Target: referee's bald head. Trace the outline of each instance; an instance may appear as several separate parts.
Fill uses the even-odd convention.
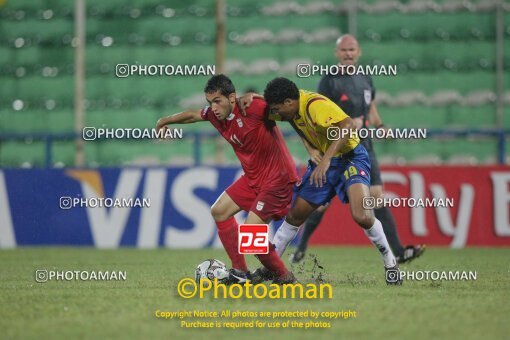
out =
[[[359,44],[357,40],[353,35],[349,34],[344,34],[337,39],[336,44],[337,48],[342,42],[352,42],[359,46]]]
[[[359,57],[361,56],[361,49],[357,40],[353,35],[349,34],[344,34],[338,38],[336,42],[335,55],[340,63],[344,65],[356,65]]]

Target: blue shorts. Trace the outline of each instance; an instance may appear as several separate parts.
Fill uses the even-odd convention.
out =
[[[362,183],[369,187],[370,185],[370,172],[371,168],[370,163],[369,156],[364,146],[360,144],[348,153],[339,157],[335,157],[331,159],[330,167],[326,173],[327,182],[321,187],[317,187],[310,183],[310,176],[317,165],[310,161],[306,172],[302,178],[294,188],[294,199],[299,196],[310,203],[317,205],[323,205],[327,203],[337,194],[343,203],[348,203],[347,189],[353,184],[358,183]]]

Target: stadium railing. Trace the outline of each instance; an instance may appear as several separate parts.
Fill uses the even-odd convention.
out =
[[[456,138],[479,137],[488,137],[497,139],[497,162],[501,165],[505,165],[506,149],[506,139],[510,137],[510,129],[427,129],[427,138],[437,138],[452,137]],[[62,133],[0,133],[0,165],[1,163],[1,143],[5,141],[24,141],[28,140],[33,141],[44,142],[44,167],[49,168],[53,166],[53,162],[52,151],[54,142],[66,141],[69,142],[81,137],[81,135],[71,132],[64,132]],[[214,131],[196,131],[190,133],[194,143],[193,154],[193,162],[195,166],[202,165],[203,161],[202,145],[204,138],[217,138],[218,134]],[[283,131],[284,137],[294,136],[294,132],[289,131]],[[100,138],[90,142],[95,143],[99,143],[109,140]]]

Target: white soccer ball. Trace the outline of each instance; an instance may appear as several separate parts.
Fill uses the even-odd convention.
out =
[[[223,282],[228,278],[229,274],[228,270],[225,264],[219,260],[213,259],[208,259],[198,265],[195,272],[195,278],[197,283],[200,283],[200,279],[208,279],[212,281],[216,278],[219,282]]]

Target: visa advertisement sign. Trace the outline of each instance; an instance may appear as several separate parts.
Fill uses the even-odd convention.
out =
[[[194,168],[123,168],[92,170],[62,169],[0,170],[0,248],[35,245],[70,245],[93,246],[101,248],[115,248],[121,246],[133,246],[143,248],[167,247],[194,248],[220,245],[213,219],[210,213],[210,207],[227,186],[231,184],[241,173],[240,168],[219,168],[198,167]],[[139,204],[150,203],[140,207],[135,200],[131,206],[115,206],[115,199],[138,199]],[[67,206],[67,198],[82,201],[88,200],[94,206]],[[110,201],[106,207],[95,203],[102,198],[113,198],[113,207]]]

